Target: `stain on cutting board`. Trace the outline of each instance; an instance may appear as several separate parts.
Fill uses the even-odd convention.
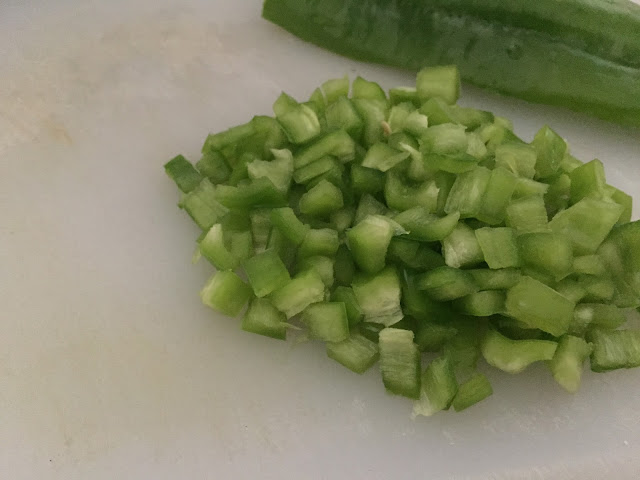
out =
[[[70,143],[72,135],[59,120],[67,111],[85,108],[108,108],[119,102],[139,102],[145,99],[163,98],[177,85],[196,94],[209,88],[208,82],[213,76],[202,72],[214,70],[217,75],[229,75],[242,69],[247,60],[247,51],[256,50],[256,45],[248,39],[240,25],[221,25],[183,9],[164,10],[149,16],[114,25],[101,34],[90,36],[72,31],[67,31],[64,45],[47,42],[46,37],[57,37],[55,32],[44,30],[39,41],[26,50],[29,61],[20,63],[18,68],[5,67],[0,83],[0,155],[11,146],[29,142],[47,134],[64,143]],[[154,73],[153,81],[142,81],[150,70]]]

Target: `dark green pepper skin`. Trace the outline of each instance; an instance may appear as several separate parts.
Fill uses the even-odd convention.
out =
[[[478,86],[534,102],[562,106],[625,125],[640,126],[640,6],[626,0],[265,0],[262,16],[305,40],[354,59],[416,70],[428,65],[456,64],[459,68],[463,79]]]

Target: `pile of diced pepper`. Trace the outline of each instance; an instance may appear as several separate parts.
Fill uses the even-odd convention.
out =
[[[603,165],[598,159],[583,163],[570,155],[566,142],[547,125],[528,144],[513,133],[511,122],[492,113],[456,105],[461,87],[456,67],[437,67],[420,70],[415,87],[391,88],[387,94],[378,84],[358,77],[351,83],[347,77],[327,81],[303,103],[284,93],[273,104],[274,116],[257,116],[247,123],[208,137],[196,166],[179,155],[164,166],[183,194],[179,204],[202,230],[197,251],[217,269],[200,293],[204,304],[233,318],[242,315],[242,330],[284,340],[291,329],[302,330],[306,338],[325,342],[328,357],[361,374],[378,362],[386,391],[415,399],[414,414],[427,415],[450,408],[460,411],[493,394],[488,378],[476,368],[480,358],[500,370],[516,374],[534,362],[546,362],[555,380],[570,393],[578,390],[585,361],[597,372],[640,366],[640,330],[623,327],[633,309],[640,307],[640,221],[631,222],[632,197],[606,183]]]

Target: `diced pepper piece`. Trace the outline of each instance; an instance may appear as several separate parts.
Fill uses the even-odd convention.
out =
[[[202,182],[202,176],[186,158],[182,155],[178,155],[164,165],[165,172],[176,184],[183,193],[188,193],[196,188]]]
[[[362,165],[364,167],[376,169],[384,173],[396,165],[409,157],[409,153],[407,152],[399,151],[389,146],[385,143],[376,143],[369,148],[363,160]]]
[[[611,196],[610,194],[612,200],[623,207],[623,210],[617,223],[622,224],[630,222],[632,217],[632,211],[633,201],[632,197],[628,194],[614,187],[611,187],[612,191]]]
[[[450,306],[433,299],[418,288],[419,275],[415,275],[411,272],[406,270],[401,274],[402,292],[402,307],[404,313],[413,317],[421,322],[432,321],[439,318],[448,319],[451,315]]]
[[[401,132],[403,128],[405,120],[412,112],[416,111],[416,107],[410,102],[406,102],[401,104],[392,106],[389,111],[387,121],[391,133]]]
[[[487,324],[482,318],[461,316],[457,318],[455,317],[448,321],[458,332],[455,336],[445,343],[443,350],[443,354],[450,358],[453,364],[458,379],[462,379],[467,377],[475,372],[478,360],[481,356],[481,340],[484,336]]]
[[[595,159],[580,166],[572,171],[569,176],[571,181],[570,198],[570,203],[574,204],[586,197],[603,198],[605,194],[606,179],[605,177],[604,166],[600,160]]]
[[[255,252],[252,237],[250,231],[229,231],[228,235],[230,239],[228,243],[230,255],[236,258],[241,262],[251,257]]]
[[[595,372],[603,372],[623,368],[632,368],[640,366],[640,330],[605,330],[596,328],[590,331],[588,335],[588,339],[593,345],[593,351],[591,355],[591,369]]]
[[[338,286],[333,292],[330,300],[344,303],[345,306],[350,328],[361,322],[363,318],[363,312],[354,293],[352,288],[344,286]]]
[[[223,183],[227,181],[231,174],[231,170],[224,157],[220,152],[214,151],[205,151],[200,160],[196,163],[196,167],[199,172],[210,180],[214,184]]]
[[[348,188],[343,179],[344,165],[336,161],[330,169],[323,173],[309,180],[305,185],[307,189],[311,189],[319,183],[323,181],[327,181],[334,185],[342,190],[343,197],[347,194],[349,194]]]
[[[614,305],[607,304],[585,303],[577,304],[574,312],[572,322],[568,331],[575,335],[585,336],[584,335],[589,327],[593,326],[605,329],[616,329],[625,323],[626,319],[623,311]]]
[[[344,203],[342,192],[339,188],[326,180],[322,180],[308,191],[300,198],[299,207],[301,213],[319,217],[326,217],[331,213],[336,211],[343,207]]]
[[[484,261],[484,257],[481,249],[473,229],[461,222],[460,222],[448,237],[442,241],[442,248],[445,261],[448,266],[457,268],[474,266]]]
[[[344,130],[337,130],[327,134],[316,140],[296,153],[294,157],[294,165],[295,169],[301,168],[326,156],[333,156],[343,163],[352,161],[355,157],[356,146],[354,141],[350,135]]]
[[[287,323],[284,314],[277,310],[267,298],[255,298],[250,304],[243,318],[241,328],[245,331],[258,334],[277,339],[286,340]]]
[[[606,267],[601,257],[597,255],[586,255],[574,257],[572,269],[574,273],[600,276],[604,276],[607,272]]]
[[[445,323],[437,323],[433,321],[420,321],[416,335],[415,341],[421,351],[426,352],[437,352],[441,350],[446,342],[452,338],[458,333],[456,328]]]
[[[290,150],[274,150],[275,157],[272,161],[255,160],[247,164],[247,172],[250,179],[254,180],[265,177],[269,179],[278,190],[285,194],[288,192],[291,182],[293,171],[293,158]]]
[[[225,233],[221,224],[214,224],[209,230],[199,244],[199,250],[205,258],[211,262],[218,270],[233,270],[237,268],[241,260],[230,251],[225,240]]]
[[[300,245],[311,228],[299,220],[294,211],[288,207],[283,207],[271,210],[270,215],[270,220],[274,227],[278,229],[285,237],[295,245]]]
[[[422,207],[418,206],[404,211],[394,217],[394,220],[408,231],[409,238],[427,242],[441,241],[451,234],[457,225],[460,217],[459,213],[455,212],[443,217],[440,217],[430,212]]]
[[[485,375],[480,373],[476,373],[465,382],[459,385],[457,393],[452,402],[452,406],[457,413],[485,399],[493,394],[493,390],[489,381]]]
[[[527,197],[532,196],[545,196],[548,191],[550,187],[547,183],[539,182],[531,179],[525,178],[518,178],[517,180],[515,189],[513,193],[513,198],[515,199]]]
[[[419,111],[427,116],[431,125],[438,125],[448,123],[458,123],[458,112],[453,105],[450,105],[442,99],[438,97],[435,97],[428,100],[421,105]]]
[[[321,302],[312,304],[305,308],[301,315],[301,322],[308,328],[310,338],[317,339],[329,342],[340,342],[348,338],[349,334],[349,328],[345,305],[341,302]]]
[[[513,131],[513,122],[509,119],[505,117],[498,116],[494,116],[493,123],[493,125],[502,127],[510,131]]]
[[[239,157],[234,163],[230,176],[226,184],[222,184],[222,186],[237,186],[244,180],[248,179],[248,164],[261,158],[253,153],[249,152],[243,152]]]
[[[295,144],[302,144],[310,141],[320,135],[321,129],[319,120],[314,110],[304,104],[298,104],[280,115],[275,116],[290,141]]]
[[[505,300],[506,296],[504,291],[496,290],[487,290],[473,293],[469,295],[460,298],[453,301],[454,308],[463,314],[478,317],[488,317],[499,313],[503,313],[505,309]]]
[[[548,286],[530,277],[523,276],[515,286],[508,290],[505,306],[508,315],[530,326],[549,333],[555,336],[560,336],[566,333],[573,317],[574,303]]]
[[[444,209],[446,213],[459,212],[462,218],[476,217],[481,208],[482,200],[487,188],[491,175],[491,171],[485,167],[479,166],[472,170],[460,174],[455,181],[449,193]]]
[[[382,140],[384,137],[383,123],[387,117],[388,103],[384,101],[360,98],[355,98],[352,101],[358,113],[363,120],[363,126],[362,143],[366,146],[370,146]]]
[[[452,154],[457,154],[466,152],[468,147],[468,138],[466,134],[464,126],[450,123],[430,127],[421,137],[422,145],[421,152],[428,154],[439,154],[443,155]],[[477,159],[473,160],[477,163]]]
[[[221,204],[228,208],[249,208],[261,206],[266,207],[277,207],[286,205],[286,200],[281,191],[266,177],[261,177],[246,184],[238,186],[218,185],[215,189],[215,199]]]
[[[492,269],[499,269],[511,267],[518,267],[520,264],[520,258],[514,230],[512,228],[504,227],[496,228],[486,227],[475,230],[475,234],[483,254],[486,264]]]
[[[346,206],[332,213],[329,218],[331,227],[338,231],[338,233],[342,235],[346,230],[352,227],[355,219],[355,215],[356,211],[354,207],[350,206]]]
[[[492,124],[487,124],[478,129],[477,131],[485,142],[489,152],[494,154],[499,145],[510,143],[525,143],[513,133],[513,129],[495,122]]]
[[[356,140],[361,136],[363,128],[363,122],[352,103],[348,98],[342,96],[328,105],[325,110],[326,125],[329,130],[340,129],[344,130]]]
[[[334,282],[334,260],[331,258],[323,256],[311,256],[300,259],[296,269],[298,273],[307,270],[314,270],[321,278],[325,286],[330,289]]]
[[[521,275],[519,270],[515,268],[506,268],[502,269],[478,269],[466,270],[473,278],[479,290],[505,290],[510,288],[517,284],[520,279]]]
[[[320,86],[325,96],[327,104],[331,104],[337,100],[342,96],[348,96],[349,90],[349,78],[345,75],[344,77],[333,79],[327,80]]]
[[[288,112],[294,110],[300,104],[293,97],[283,91],[278,97],[274,103],[272,107],[273,111],[276,116],[281,116]]]
[[[578,283],[585,289],[585,294],[581,301],[594,302],[610,302],[613,298],[616,292],[616,285],[611,278],[591,275],[579,275],[577,278]]]
[[[179,203],[179,207],[185,210],[198,226],[203,230],[207,230],[229,211],[228,208],[217,201],[215,187],[205,177],[198,186],[188,193],[184,194]]]
[[[598,254],[603,260],[615,284],[615,295],[614,302],[617,306],[637,308],[640,304],[640,277],[638,273],[640,269],[640,220],[626,224],[616,226],[608,237],[598,250]]]
[[[385,267],[385,259],[388,247],[394,232],[393,228],[386,217],[375,215],[369,215],[354,227],[347,232],[348,243],[355,262],[362,271],[366,273],[375,273],[381,270]]]
[[[279,256],[288,270],[291,269],[297,256],[297,247],[290,241],[276,228],[272,228],[270,232],[265,251],[266,250],[272,250]]]
[[[415,87],[410,87],[394,87],[389,90],[389,100],[392,105],[396,105],[401,103],[408,102],[414,104],[414,106],[419,106],[420,102],[418,96],[417,91]]]
[[[388,267],[374,275],[358,275],[354,280],[352,287],[357,300],[364,314],[364,321],[382,324],[386,326],[390,326],[398,322],[402,319],[403,315],[400,305],[401,292],[400,281],[397,273],[394,268]]]
[[[453,107],[456,122],[466,126],[468,130],[474,130],[483,125],[488,124],[493,122],[495,117],[493,113],[490,112],[472,108],[465,108],[455,104]]]
[[[416,106],[409,102],[406,102],[394,105],[390,108],[389,113],[387,119],[387,123],[389,127],[389,133],[395,133],[402,132],[404,123],[407,118],[411,113],[416,111]]]
[[[242,281],[238,275],[233,272],[227,271],[218,271],[209,279],[201,291],[200,295],[203,303],[211,308],[220,312],[228,316],[235,317],[239,314],[246,304],[251,296],[251,289],[246,283]]]
[[[386,215],[388,211],[387,207],[381,202],[375,199],[372,195],[368,194],[364,194],[360,199],[355,215],[354,222],[356,225],[367,217],[371,215]]]
[[[308,100],[306,104],[315,111],[318,116],[325,111],[326,107],[326,101],[323,93],[320,88],[316,88],[312,93]]]
[[[417,73],[416,88],[419,99],[423,102],[432,98],[440,98],[449,104],[455,104],[459,98],[460,90],[460,78],[458,69],[454,66],[439,66],[435,67],[425,67]]]
[[[586,291],[584,287],[576,280],[570,277],[569,277],[562,280],[555,285],[554,289],[559,293],[574,303],[580,302],[586,295]]]
[[[535,172],[535,168],[537,156],[535,148],[526,144],[518,142],[504,143],[496,147],[495,154],[496,168],[501,167],[509,171],[518,177],[529,179],[533,179]]]
[[[252,121],[244,124],[236,126],[224,131],[217,133],[208,135],[202,148],[202,152],[215,151],[224,152],[224,150],[248,140],[256,134],[256,130]]]
[[[516,374],[522,371],[531,364],[538,361],[551,360],[554,355],[558,345],[556,342],[545,340],[513,340],[506,337],[491,328],[486,334],[482,342],[481,348],[483,356],[489,364],[508,373]]]
[[[298,250],[298,257],[301,258],[318,255],[331,257],[335,255],[339,246],[339,239],[338,234],[335,230],[328,228],[324,228],[320,229],[311,229],[306,235]]]
[[[607,236],[620,217],[623,207],[613,202],[591,198],[585,198],[569,208],[558,213],[549,223],[551,230],[570,239],[575,255],[581,255],[594,253]]]
[[[258,253],[262,252],[266,250],[272,227],[270,219],[270,210],[265,208],[252,209],[249,215],[250,219],[252,239],[255,252]]]
[[[250,123],[254,132],[252,136],[245,142],[236,143],[236,147],[240,147],[246,151],[252,151],[258,155],[266,158],[273,149],[282,149],[289,145],[285,134],[277,120],[272,117],[259,115],[253,117]]]
[[[400,126],[403,131],[411,135],[418,137],[422,136],[427,130],[429,126],[428,117],[424,115],[418,111],[411,111],[403,120]]]
[[[439,411],[448,409],[458,390],[458,385],[451,360],[446,355],[435,359],[429,364],[422,374],[421,379],[421,384],[420,397],[414,404],[413,411],[413,415],[431,416]]]
[[[517,244],[522,265],[552,276],[559,281],[570,273],[573,265],[573,255],[570,241],[565,237],[556,233],[546,232],[538,232],[536,233],[529,233],[518,236]]]
[[[353,165],[350,172],[351,176],[351,182],[354,192],[358,194],[365,194],[363,193],[374,194],[383,191],[386,179],[384,173],[372,168],[367,168],[360,165]]]
[[[592,352],[592,345],[588,343],[583,339],[572,335],[565,335],[559,340],[557,348],[553,357],[548,363],[550,369],[554,378],[560,386],[570,393],[575,393],[579,388],[581,380],[583,365]]]
[[[254,293],[258,297],[263,297],[284,286],[291,280],[286,267],[277,253],[273,250],[267,250],[248,259],[243,262],[243,267],[247,276]]]
[[[542,196],[531,196],[513,201],[506,209],[506,225],[515,229],[517,234],[549,231],[549,224],[544,201]]]
[[[563,159],[560,164],[560,170],[566,174],[570,174],[574,170],[583,164],[584,162],[576,158],[567,151]]]
[[[566,209],[569,205],[571,184],[571,180],[568,174],[561,174],[552,182],[544,197],[545,202],[549,218],[552,218],[559,212]]]
[[[356,373],[361,374],[366,371],[378,361],[379,357],[379,349],[377,343],[358,333],[352,333],[349,337],[341,342],[334,343],[330,342],[326,345],[327,356],[329,357]]]
[[[495,165],[495,160],[488,155],[488,151],[484,142],[478,133],[474,132],[468,132],[467,135],[468,142],[468,146],[466,152],[467,154],[472,156],[482,162],[486,166],[490,166],[493,168]]]
[[[403,237],[393,237],[390,243],[387,255],[389,261],[420,271],[424,271],[445,265],[444,258],[426,245],[420,243]]]
[[[537,158],[535,166],[536,173],[535,178],[547,178],[555,174],[558,170],[567,150],[567,146],[564,140],[548,126],[544,126],[535,135],[532,145],[536,149]]]
[[[375,100],[386,101],[387,99],[385,92],[378,83],[364,79],[360,75],[352,82],[352,98],[361,98]]]
[[[505,169],[497,166],[491,173],[478,211],[475,216],[478,219],[490,225],[496,225],[502,223],[505,218],[507,208],[511,200],[518,179],[510,172]]]
[[[436,211],[439,215],[445,215],[444,209],[449,194],[455,180],[457,178],[456,175],[448,172],[440,171],[436,171],[433,176],[436,183],[437,188],[439,189],[438,196]]]
[[[411,184],[403,180],[399,175],[389,172],[387,176],[384,190],[385,198],[388,207],[400,211],[408,210],[413,207],[420,206],[431,212],[435,212],[438,200],[439,190],[434,180],[429,180],[415,184]]]
[[[325,156],[294,171],[293,176],[294,181],[299,184],[306,184],[319,176],[325,174],[335,167],[341,165],[336,158],[329,156]]]
[[[274,291],[270,296],[270,300],[275,307],[289,318],[294,316],[301,312],[307,307],[313,303],[324,301],[325,286],[320,276],[313,270],[305,270],[291,279],[287,284]]]
[[[465,152],[461,152],[448,154],[430,153],[425,153],[425,160],[426,164],[429,168],[439,170],[445,172],[458,174],[473,170],[478,164],[478,159],[469,154]]]
[[[447,301],[466,296],[476,292],[478,288],[474,281],[472,276],[466,271],[447,266],[443,266],[432,270],[418,276],[416,285],[418,289],[425,290],[428,295],[435,300],[443,301]]]
[[[551,287],[555,287],[556,282],[556,278],[552,275],[526,265],[521,266],[521,274],[532,278],[546,285]]]
[[[385,389],[391,393],[417,399],[420,394],[420,353],[417,346],[413,341],[414,333],[408,330],[392,328],[384,328],[379,334],[380,368]]]

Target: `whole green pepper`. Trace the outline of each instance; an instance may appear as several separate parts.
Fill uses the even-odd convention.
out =
[[[478,86],[534,102],[563,106],[621,124],[640,126],[640,6],[627,0],[265,0],[262,15],[303,39],[351,58],[416,70],[427,65],[456,64],[459,68],[463,79]]]

